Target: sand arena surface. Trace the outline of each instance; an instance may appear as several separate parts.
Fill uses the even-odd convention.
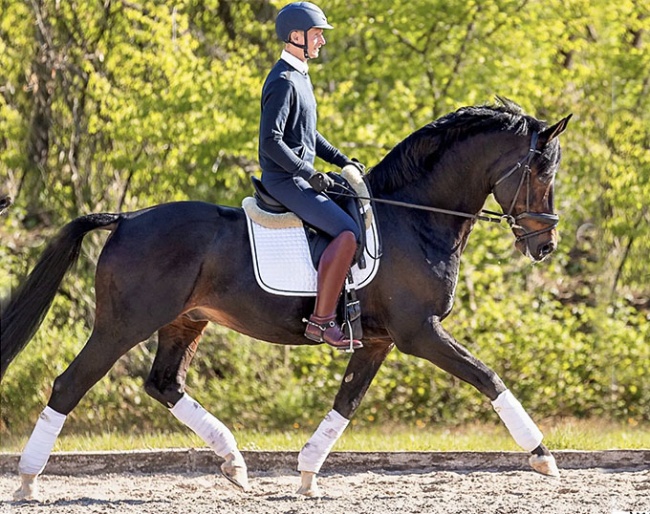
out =
[[[532,471],[388,471],[329,473],[319,476],[322,498],[306,499],[295,494],[300,482],[298,473],[286,470],[269,472],[254,472],[250,474],[253,492],[242,493],[219,475],[200,472],[162,473],[127,472],[92,475],[43,475],[40,479],[42,502],[12,502],[12,494],[19,484],[16,474],[3,473],[0,477],[0,513],[23,514],[41,513],[58,514],[117,513],[186,514],[230,513],[237,514],[316,514],[453,513],[535,514],[552,513],[619,514],[623,512],[650,512],[650,470],[627,471],[596,469],[563,469],[561,479],[549,479]]]

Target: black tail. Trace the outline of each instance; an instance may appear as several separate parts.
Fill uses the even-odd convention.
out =
[[[35,334],[47,312],[67,271],[72,267],[78,258],[82,242],[86,233],[99,228],[114,229],[110,227],[120,219],[120,214],[92,214],[78,218],[64,226],[54,239],[49,243],[32,272],[20,286],[0,313],[0,382],[10,363],[25,347]]]

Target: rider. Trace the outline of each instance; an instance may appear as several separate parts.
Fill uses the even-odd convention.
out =
[[[332,239],[323,253],[318,266],[317,296],[314,311],[307,322],[305,335],[308,339],[326,343],[338,349],[350,348],[350,342],[336,321],[336,306],[360,237],[360,229],[352,218],[323,192],[334,184],[333,178],[313,168],[316,155],[325,161],[341,168],[349,164],[358,165],[325,139],[316,129],[317,114],[316,103],[308,71],[307,60],[318,57],[320,48],[326,43],[322,30],[332,28],[322,10],[311,2],[293,2],[281,9],[276,20],[276,34],[285,44],[280,59],[268,74],[262,90],[259,144],[259,158],[262,171],[261,181],[271,195],[306,222],[329,235]],[[352,348],[360,348],[362,344],[354,339]]]

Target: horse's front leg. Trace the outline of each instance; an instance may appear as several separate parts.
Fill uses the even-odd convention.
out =
[[[543,436],[539,429],[515,397],[506,387],[498,375],[456,341],[441,325],[437,319],[430,317],[414,335],[412,329],[403,333],[410,333],[408,337],[396,337],[395,342],[399,349],[406,353],[425,358],[442,369],[471,384],[490,399],[495,410],[506,426],[516,443],[525,450],[531,453],[529,463],[536,471],[549,476],[559,476],[559,471],[554,458],[542,442]]]
[[[355,351],[349,362],[340,388],[335,399],[334,406],[302,449],[299,455],[298,464],[298,469],[301,473],[301,486],[297,493],[311,497],[316,497],[320,495],[316,480],[316,475],[336,442],[344,431],[348,424],[350,419],[359,406],[372,381],[381,365],[392,348],[392,341],[382,340],[370,343],[366,342],[363,348]]]

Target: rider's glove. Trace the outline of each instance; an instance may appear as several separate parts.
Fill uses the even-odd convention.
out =
[[[316,172],[309,178],[308,182],[313,189],[318,193],[320,193],[326,190],[335,184],[334,180],[325,174],[320,172]]]

